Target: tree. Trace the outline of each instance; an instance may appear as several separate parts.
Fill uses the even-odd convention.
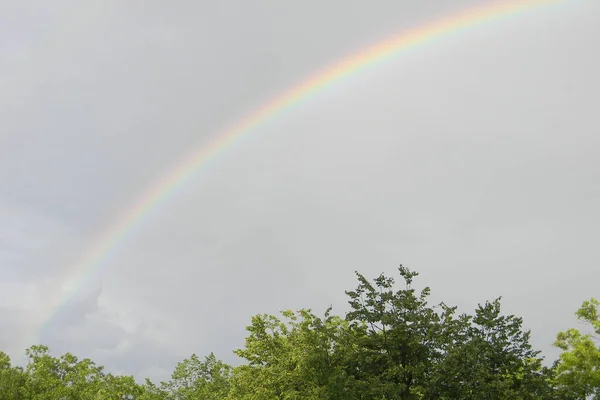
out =
[[[105,375],[99,385],[102,388],[96,394],[96,398],[99,400],[103,399],[136,400],[144,393],[144,389],[135,382],[134,376],[117,376],[110,374]]]
[[[539,351],[533,350],[529,342],[530,332],[522,330],[522,319],[513,315],[501,316],[500,297],[492,302],[478,305],[474,316],[463,317],[460,330],[455,337],[453,345],[435,368],[432,380],[432,390],[429,398],[448,399],[533,399],[554,398],[552,388],[548,381],[548,371],[542,367],[542,360],[539,356]]]
[[[164,400],[169,398],[168,392],[157,386],[147,378],[145,380],[145,384],[141,386],[142,390],[142,394],[135,400]]]
[[[171,381],[163,385],[163,390],[169,393],[169,398],[180,400],[213,400],[224,399],[229,391],[229,382],[231,371],[231,367],[219,360],[212,353],[202,361],[198,356],[194,354],[189,358],[179,363],[172,374]]]
[[[557,383],[562,385],[564,390],[569,391],[580,398],[585,398],[593,394],[593,399],[600,399],[600,347],[598,343],[598,335],[600,335],[600,316],[599,312],[600,302],[593,297],[591,300],[585,301],[576,313],[578,320],[587,324],[594,333],[583,333],[576,329],[572,328],[558,334],[554,345],[563,351],[555,364]]]
[[[357,391],[365,398],[414,399],[421,398],[426,390],[429,372],[439,356],[443,341],[442,335],[443,327],[441,322],[445,316],[441,316],[426,302],[431,290],[425,287],[418,297],[411,285],[413,280],[418,274],[400,265],[399,271],[406,284],[405,289],[393,291],[394,279],[381,275],[375,279],[373,284],[356,271],[359,285],[355,291],[346,291],[352,311],[347,314],[346,319],[358,338],[358,352],[347,364],[347,373],[352,376]]]
[[[357,272],[358,284],[357,289],[347,292],[351,309],[344,318],[331,314],[331,306],[320,318],[309,309],[282,311],[279,317],[263,314],[252,317],[244,348],[233,351],[247,362],[234,368],[217,359],[213,352],[203,359],[194,354],[176,365],[169,381],[156,385],[148,380],[142,385],[137,384],[132,376],[119,376],[109,373],[89,359],[80,359],[69,353],[56,357],[51,356],[47,346],[33,346],[25,351],[29,361],[25,368],[13,367],[7,354],[0,352],[0,400],[251,400],[418,400],[483,400],[487,399],[510,400],[581,400],[591,395],[600,400],[600,349],[597,342],[600,331],[599,302],[594,299],[584,302],[575,315],[590,326],[595,333],[585,333],[572,329],[559,333],[555,345],[564,350],[552,368],[543,367],[540,352],[531,348],[529,331],[522,330],[522,318],[501,313],[500,298],[480,304],[473,314],[457,314],[457,308],[441,304],[432,306],[428,305],[429,287],[417,292],[411,287],[417,273],[401,266],[398,271],[405,285],[397,290],[394,279],[381,274],[371,282]]]
[[[350,399],[355,398],[349,392],[345,374],[341,365],[342,354],[348,349],[347,344],[348,324],[340,318],[330,314],[331,308],[326,311],[323,319],[318,317],[309,310],[301,310],[297,312],[287,311],[282,312],[285,321],[271,315],[259,315],[252,318],[252,324],[246,328],[250,333],[246,340],[246,348],[236,350],[235,353],[249,362],[234,369],[230,399],[254,399],[258,400],[277,399]]]
[[[24,398],[32,400],[81,400],[112,399],[126,400],[133,399],[140,395],[143,391],[131,376],[115,376],[111,374],[105,374],[102,367],[97,365],[90,359],[78,360],[77,356],[67,353],[58,358],[50,356],[48,346],[33,346],[25,351],[30,360],[24,372],[25,377],[22,389]]]
[[[549,382],[549,371],[542,367],[539,351],[532,350],[529,340],[531,332],[522,330],[522,319],[511,315],[501,316],[500,299],[478,306],[473,316],[463,314],[456,316],[456,307],[449,307],[442,303],[435,307],[428,306],[427,301],[430,291],[427,287],[417,296],[411,285],[417,273],[401,266],[398,271],[405,282],[405,289],[393,291],[394,279],[381,275],[371,283],[358,273],[359,285],[355,291],[347,292],[352,310],[347,316],[350,325],[360,336],[358,355],[349,360],[348,369],[364,398],[409,399],[530,399],[555,398],[553,389]]]
[[[25,351],[29,358],[29,362],[25,370],[26,377],[25,390],[27,397],[33,400],[42,399],[52,400],[79,399],[93,399],[101,388],[101,381],[103,376],[102,367],[98,367],[89,359],[78,361],[77,357],[67,353],[59,358],[51,357],[47,346],[33,346]]]
[[[17,400],[22,398],[21,393],[25,380],[25,376],[22,369],[18,367],[12,367],[10,357],[5,353],[0,351],[0,400]]]

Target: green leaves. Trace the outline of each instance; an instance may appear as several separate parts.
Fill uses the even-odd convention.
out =
[[[33,400],[68,400],[75,399],[79,400],[112,399],[136,399],[143,393],[143,389],[134,381],[133,377],[121,376],[115,376],[103,373],[103,368],[98,366],[90,359],[79,360],[76,356],[67,353],[58,358],[51,356],[47,346],[33,346],[25,351],[29,361],[25,369],[10,366],[10,359],[5,354],[0,352],[0,399],[18,400],[22,399]]]
[[[576,329],[570,329],[558,333],[554,345],[564,351],[555,364],[556,376],[556,381],[563,386],[563,390],[571,392],[582,397],[593,395],[595,399],[600,399],[600,349],[598,345],[598,335],[600,335],[600,318],[598,310],[600,306],[600,302],[593,298],[591,300],[585,301],[576,313],[579,320],[586,323],[594,333],[583,333]]]
[[[345,393],[343,386],[344,377],[339,360],[344,352],[348,327],[347,323],[338,317],[331,316],[328,309],[323,318],[319,318],[309,310],[294,312],[288,310],[281,313],[285,320],[269,315],[261,315],[252,318],[252,324],[246,328],[250,334],[246,340],[246,348],[234,351],[237,355],[247,360],[249,364],[240,366],[233,371],[231,399],[309,399],[318,398],[341,399]]]
[[[6,354],[0,351],[0,400],[10,400],[19,399],[25,382],[25,376],[22,369],[18,367],[12,367],[10,357]]]
[[[500,298],[478,306],[473,317],[463,318],[459,330],[454,332],[456,339],[445,355],[435,367],[433,378],[434,383],[432,393],[444,398],[479,399],[533,399],[543,398],[553,391],[547,382],[538,351],[533,351],[529,343],[529,332],[522,330],[522,320],[512,315],[506,316],[501,315]]]
[[[573,328],[559,333],[555,345],[564,351],[552,368],[543,367],[540,353],[530,347],[530,331],[523,330],[521,317],[502,314],[500,298],[479,304],[472,314],[457,314],[457,308],[444,304],[428,305],[430,289],[426,287],[419,292],[412,287],[418,273],[401,266],[397,270],[403,283],[398,289],[395,279],[382,274],[371,281],[357,273],[357,288],[348,292],[350,310],[344,317],[333,315],[331,307],[320,317],[308,309],[282,311],[279,316],[261,314],[252,317],[244,347],[233,352],[246,362],[234,368],[222,362],[212,353],[202,359],[195,354],[177,364],[169,381],[156,385],[148,380],[140,385],[132,377],[112,375],[89,359],[80,359],[69,353],[54,358],[46,346],[33,346],[25,351],[29,361],[25,368],[13,367],[8,356],[0,351],[0,400],[98,400],[102,399],[169,400],[319,400],[390,400],[394,399],[443,400],[582,399],[590,395],[600,398],[600,351],[597,340],[600,333],[599,301],[593,299],[584,302],[575,315],[591,329],[587,334]]]
[[[25,370],[27,378],[25,386],[25,393],[33,399],[63,399],[94,398],[103,385],[104,375],[101,367],[97,367],[92,360],[86,359],[80,361],[74,356],[68,353],[58,358],[50,356],[48,347],[43,346],[33,346],[25,351],[30,360]]]
[[[346,316],[351,327],[361,333],[358,354],[349,373],[359,382],[368,382],[368,389],[364,386],[360,388],[371,398],[382,397],[388,399],[514,399],[542,398],[552,392],[537,352],[531,349],[528,332],[522,330],[522,320],[514,316],[502,316],[499,299],[479,305],[474,315],[456,315],[456,307],[449,307],[442,303],[433,308],[426,303],[431,289],[424,288],[418,296],[412,286],[413,280],[418,274],[400,266],[399,272],[405,283],[405,288],[393,291],[394,279],[381,275],[371,283],[358,273],[359,286],[356,290],[347,292],[353,310]]]
[[[408,399],[417,398],[418,394],[423,392],[427,374],[435,360],[441,346],[441,316],[426,303],[430,290],[425,287],[417,297],[411,286],[413,280],[418,274],[400,266],[399,272],[405,283],[405,288],[394,292],[394,279],[383,275],[375,278],[373,284],[356,272],[360,284],[356,290],[346,292],[350,299],[349,303],[352,309],[345,317],[355,332],[358,348],[355,360],[351,360],[347,372],[358,384],[359,390],[375,398],[382,396],[391,399]],[[360,383],[369,382],[369,389]]]
[[[172,375],[170,382],[163,384],[163,390],[169,393],[172,398],[184,400],[201,399],[210,400],[215,399],[223,399],[229,393],[229,380],[231,372],[231,367],[218,360],[212,352],[203,361],[195,354],[181,362],[177,365]]]

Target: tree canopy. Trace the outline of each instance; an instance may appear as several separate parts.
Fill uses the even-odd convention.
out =
[[[235,367],[225,364],[212,353],[202,359],[195,354],[177,364],[169,381],[156,384],[147,379],[144,383],[136,382],[132,376],[115,376],[89,359],[80,359],[69,353],[56,357],[51,355],[47,346],[35,345],[26,350],[27,362],[26,367],[12,366],[9,356],[0,351],[0,400],[138,399],[143,400],[217,400],[384,399],[412,400],[489,399],[511,400],[516,399],[600,399],[600,350],[598,342],[600,327],[599,302],[595,299],[585,300],[575,315],[590,328],[588,334],[572,328],[558,333],[555,345],[563,352],[551,367],[543,367],[541,354],[530,345],[530,332],[523,329],[521,318],[501,313],[501,298],[483,302],[470,314],[457,312],[457,307],[427,303],[431,290],[427,287],[417,292],[412,286],[417,273],[401,266],[398,270],[402,285],[398,286],[395,278],[381,275],[371,281],[357,272],[358,286],[346,292],[351,310],[344,316],[334,315],[330,306],[321,317],[309,309],[283,311],[278,315],[260,314],[251,318],[244,347],[233,352],[246,362]]]

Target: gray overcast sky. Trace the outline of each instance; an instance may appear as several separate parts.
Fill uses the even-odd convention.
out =
[[[552,359],[557,355],[551,344],[557,332],[575,324],[573,313],[583,300],[599,295],[598,240],[600,185],[598,98],[600,91],[600,1],[571,0],[436,40],[339,84],[265,125],[211,163],[195,180],[137,232],[105,265],[100,275],[76,294],[40,338],[57,354],[67,351],[93,359],[115,372],[166,379],[176,362],[194,352],[202,356],[212,351],[228,362],[237,362],[230,352],[241,345],[252,314],[310,307],[321,313],[330,303],[339,314],[347,310],[344,291],[355,287],[354,269],[372,278],[382,272],[393,274],[400,262],[421,273],[418,284],[432,286],[432,301],[445,301],[469,312],[479,303],[502,295],[505,312],[523,316],[536,346]],[[107,1],[91,3],[64,0],[45,2],[0,0],[0,348],[18,359],[36,340],[45,315],[44,301],[61,285],[61,277],[120,213],[195,146],[209,142],[222,129],[282,91],[333,62],[383,38],[482,1],[343,1],[276,2],[272,1]]]

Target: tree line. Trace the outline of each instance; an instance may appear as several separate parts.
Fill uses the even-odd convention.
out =
[[[69,353],[54,358],[46,346],[37,345],[25,350],[28,361],[25,367],[13,366],[9,357],[0,351],[0,400],[91,400],[95,399],[176,400],[272,400],[329,399],[334,400],[433,399],[440,400],[585,399],[591,397],[600,400],[600,348],[597,341],[600,330],[599,301],[593,298],[584,302],[575,315],[590,327],[590,334],[573,329],[558,333],[554,345],[563,351],[551,367],[542,365],[543,357],[530,345],[530,332],[522,329],[522,318],[502,314],[500,298],[480,304],[471,314],[457,312],[457,307],[428,303],[429,287],[418,292],[411,286],[418,273],[400,265],[398,271],[403,284],[399,289],[393,277],[382,275],[370,281],[357,272],[358,286],[347,293],[351,310],[343,317],[332,314],[331,307],[320,317],[309,309],[282,311],[279,316],[264,314],[252,316],[244,347],[233,352],[246,361],[235,368],[223,362],[212,353],[202,359],[194,354],[177,364],[169,380],[156,384],[147,379],[141,385],[131,376],[121,376],[108,373],[90,359],[80,359]]]

